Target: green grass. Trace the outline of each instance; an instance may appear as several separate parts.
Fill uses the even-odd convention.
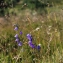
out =
[[[38,14],[35,10],[32,11],[28,9],[21,11],[19,11],[14,8],[15,12],[17,12],[17,16],[10,15],[10,18],[8,18],[9,23],[5,25],[0,27],[1,30],[0,35],[0,63],[63,63],[63,21],[62,14],[63,14],[61,9],[63,8],[60,6],[58,7],[56,7],[46,8],[47,12],[47,14],[43,14],[43,15]],[[28,43],[28,41],[26,37],[26,33],[27,35],[28,33],[32,33],[31,34],[33,38],[33,43],[37,44],[37,46],[40,42],[41,46],[41,50],[39,51],[35,49],[30,48],[27,43]],[[19,31],[22,31],[23,32],[22,36],[20,36],[21,41],[22,39],[23,45],[24,46],[19,47],[15,41],[14,35],[17,33],[19,33]],[[19,28],[18,32],[15,32],[14,30],[14,26],[12,25],[17,24],[18,24]],[[11,11],[14,9],[9,10]],[[39,28],[38,30],[36,29]]]

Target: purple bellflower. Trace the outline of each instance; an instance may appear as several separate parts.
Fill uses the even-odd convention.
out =
[[[28,44],[31,48],[35,48],[35,46],[32,42],[32,38],[31,34],[27,34],[27,39],[29,40]]]
[[[15,40],[18,44],[18,46],[22,46],[22,42],[21,42],[19,37],[17,33],[14,37],[15,37]],[[17,31],[18,30],[18,26],[16,24],[14,30]],[[21,30],[20,33],[21,34],[22,34]]]
[[[17,34],[13,37],[18,38],[18,34]]]
[[[29,41],[28,44],[31,48],[35,48],[35,45],[31,42],[33,41]]]
[[[15,38],[17,39],[14,41],[19,42],[19,38]]]
[[[14,29],[15,30],[17,31],[18,29],[17,25]]]
[[[20,31],[20,35],[22,35],[22,31]]]
[[[22,41],[18,42],[18,46],[22,46],[22,42],[20,42]]]
[[[41,48],[41,44],[38,44],[37,47],[38,50],[42,49]]]
[[[29,45],[31,48],[35,48],[35,45],[33,43],[29,43]]]
[[[31,34],[27,34],[27,37],[31,37]]]
[[[32,37],[31,34],[27,34],[27,37],[29,41],[32,41]]]

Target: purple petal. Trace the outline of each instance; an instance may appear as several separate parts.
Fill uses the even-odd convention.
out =
[[[22,31],[20,31],[20,35],[22,35]]]
[[[32,37],[27,37],[29,41],[32,41]]]
[[[42,48],[38,45],[37,48],[39,50]]]
[[[18,34],[17,34],[13,37],[18,38]]]
[[[31,37],[31,34],[27,34],[27,37]]]
[[[33,41],[29,41],[28,44],[31,44],[32,42]]]
[[[17,31],[18,29],[17,25],[14,29],[15,30]]]
[[[29,41],[32,41],[32,37],[31,34],[27,34],[27,37]]]
[[[19,42],[19,38],[15,38],[17,39],[14,41]]]
[[[22,42],[20,42],[22,41],[18,42],[18,46],[22,46]]]
[[[31,48],[35,48],[35,45],[31,42],[29,43],[28,43]]]

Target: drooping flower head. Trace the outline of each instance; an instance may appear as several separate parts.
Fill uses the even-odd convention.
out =
[[[18,34],[17,34],[13,37],[18,38]]]
[[[18,42],[18,46],[22,46],[22,42],[20,42],[22,41]]]
[[[31,34],[27,34],[27,37],[31,37]]]
[[[35,48],[35,44],[32,43],[32,41],[29,41],[28,44],[31,48]]]
[[[32,37],[31,34],[27,34],[27,37],[29,41],[32,41]]]
[[[29,45],[31,48],[35,48],[35,45],[33,43],[29,43]]]
[[[15,41],[18,42],[20,41],[19,38],[16,38]]]
[[[18,26],[15,26],[14,30],[17,31],[18,30]]]
[[[22,35],[22,31],[20,31],[20,35]]]
[[[41,48],[41,44],[38,44],[37,47],[38,50],[42,49]]]

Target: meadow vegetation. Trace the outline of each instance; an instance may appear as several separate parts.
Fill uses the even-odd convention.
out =
[[[34,6],[33,8],[32,6],[27,8],[27,7],[23,9],[19,7],[21,6],[20,3],[21,3],[20,1],[18,6],[17,4],[14,8],[8,8],[9,15],[10,16],[6,15],[3,17],[0,18],[1,20],[1,18],[4,20],[2,21],[0,20],[1,21],[0,24],[0,63],[63,63],[63,8],[62,10],[63,6],[62,4],[57,4],[57,3],[51,7],[47,6],[43,8],[38,8],[37,10]],[[20,39],[18,40],[21,42],[17,43],[19,42],[15,40],[18,38]],[[18,37],[17,36],[16,38],[16,34],[18,34]],[[31,44],[28,42],[31,41]],[[53,1],[55,0],[50,0]]]

